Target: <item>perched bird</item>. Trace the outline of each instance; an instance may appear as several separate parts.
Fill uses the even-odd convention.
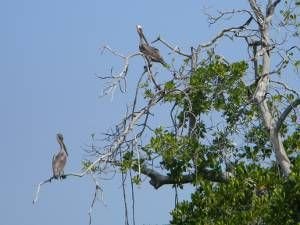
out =
[[[158,49],[154,47],[150,46],[145,37],[143,33],[142,27],[141,25],[137,25],[137,31],[140,38],[139,48],[140,52],[144,54],[148,62],[151,63],[151,61],[160,63],[164,66],[166,66],[166,64],[164,60],[161,56]]]
[[[63,141],[63,135],[59,133],[56,136],[58,142],[60,146],[60,150],[57,155],[54,155],[52,161],[53,177],[56,179],[61,178],[65,178],[64,173],[64,171],[63,171],[67,160],[68,154],[66,147]]]

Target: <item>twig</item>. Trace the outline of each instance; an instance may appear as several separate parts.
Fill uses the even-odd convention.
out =
[[[178,54],[186,57],[191,58],[191,55],[181,52],[179,48],[177,46],[175,47],[171,46],[171,44],[170,44],[163,39],[159,36],[158,35],[157,39],[152,42],[153,43],[158,42],[158,41],[165,45],[167,47],[171,50]]]
[[[128,72],[129,64],[129,59],[139,55],[141,55],[141,53],[139,52],[133,53],[126,56],[114,50],[108,46],[107,45],[102,48],[102,55],[104,51],[108,51],[114,55],[119,57],[123,59],[124,63],[123,69],[117,74],[115,75],[112,74],[112,69],[111,71],[111,75],[107,76],[98,76],[96,77],[103,80],[107,80],[107,79],[111,80],[111,81],[108,86],[105,87],[102,92],[102,96],[104,96],[110,94],[113,96],[115,90],[118,85],[119,87],[121,92],[126,92],[127,88],[126,80],[126,76]],[[122,89],[121,82],[124,81],[124,86],[125,84],[124,90]]]
[[[101,192],[101,200],[104,204],[105,205],[104,201],[103,200],[103,191],[100,185],[92,173],[91,175],[95,184],[95,190],[94,194],[90,207],[88,214],[89,214],[89,225],[93,224],[92,223],[92,213],[94,205],[97,199],[98,193],[100,190]]]
[[[125,225],[129,225],[128,216],[127,198],[126,197],[125,182],[126,179],[123,171],[121,171],[122,184],[123,198],[124,203],[125,215]],[[120,154],[120,158],[122,157],[121,155],[121,151]]]
[[[205,48],[210,46],[214,44],[218,39],[222,37],[228,32],[232,32],[237,30],[241,30],[245,28],[245,27],[249,25],[253,18],[252,15],[245,23],[237,27],[232,27],[224,29],[215,36],[212,40],[205,44],[199,44],[197,48],[197,52],[199,52],[201,48]]]
[[[299,105],[300,105],[300,98],[297,99],[293,102],[283,111],[278,120],[276,124],[275,132],[276,131],[278,132],[282,124],[290,112],[290,111],[294,109]]]
[[[271,80],[269,81],[272,83],[278,84],[282,86],[283,86],[284,90],[285,88],[286,90],[291,92],[297,96],[300,97],[300,94],[296,91],[288,87],[287,84],[284,83],[279,81]]]
[[[39,183],[38,186],[35,196],[34,201],[33,199],[33,204],[35,204],[38,200],[38,198],[41,186],[46,183],[50,183],[54,178],[54,176],[53,176],[48,179],[44,181]]]
[[[130,179],[131,186],[131,190],[132,206],[132,215],[133,225],[135,225],[135,198],[134,191],[134,187],[132,179],[132,173],[130,169],[130,175],[131,181]]]

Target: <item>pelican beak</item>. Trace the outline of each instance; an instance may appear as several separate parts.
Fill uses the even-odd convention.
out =
[[[141,39],[143,39],[146,43],[147,45],[148,43],[144,35],[143,30],[141,25],[137,25],[136,28],[139,35]]]
[[[56,136],[58,141],[63,141],[63,135],[60,133],[59,132]]]

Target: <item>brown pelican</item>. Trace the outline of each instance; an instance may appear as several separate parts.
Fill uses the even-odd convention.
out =
[[[154,47],[150,46],[145,37],[143,33],[142,27],[141,25],[137,25],[137,31],[139,35],[140,39],[139,48],[140,52],[144,54],[146,58],[149,63],[152,61],[154,62],[158,62],[162,64],[164,66],[166,66],[166,64],[162,57],[161,56],[158,49]]]
[[[57,155],[54,155],[52,161],[53,177],[56,179],[61,178],[65,178],[63,170],[67,160],[68,154],[66,147],[63,141],[63,135],[59,133],[56,136],[58,142],[60,146],[60,150]]]

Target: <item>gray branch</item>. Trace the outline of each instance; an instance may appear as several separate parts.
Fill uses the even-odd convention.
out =
[[[271,61],[269,45],[270,46],[269,28],[273,14],[274,14],[275,8],[279,1],[273,2],[270,0],[267,9],[267,19],[263,18],[260,8],[256,2],[256,0],[248,0],[251,7],[257,18],[260,29],[261,40],[263,44],[261,49],[262,51],[262,74],[258,80],[256,89],[254,94],[254,98],[260,110],[264,124],[266,128],[269,133],[270,141],[274,150],[277,162],[280,166],[284,176],[288,176],[291,172],[291,163],[284,148],[282,138],[279,132],[278,133],[278,128],[282,122],[278,125],[278,122],[275,118],[272,110],[269,106],[267,102],[266,94],[269,87],[270,79],[269,77],[270,73]]]
[[[264,16],[260,8],[256,2],[256,0],[249,0],[250,7],[251,7],[256,17],[256,19],[260,27],[263,27],[264,25]]]
[[[141,173],[149,177],[150,179],[149,183],[156,189],[157,189],[164,185],[169,184],[182,184],[191,183],[195,181],[196,175],[192,173],[193,174],[189,174],[183,175],[181,180],[179,181],[168,175],[164,175],[153,169],[144,164],[141,167]],[[199,171],[198,171],[203,178],[210,181],[217,182],[227,182],[232,176],[233,178],[233,174],[229,172],[224,172],[220,173],[210,169],[206,168],[203,169]]]
[[[300,106],[300,98],[297,99],[288,106],[283,112],[279,118],[276,125],[276,128],[275,128],[278,133],[280,128],[281,128],[282,124],[285,120],[286,118],[293,109],[295,109],[299,104]]]
[[[245,27],[249,25],[253,18],[252,15],[245,23],[237,27],[232,27],[224,29],[218,34],[209,42],[205,44],[199,45],[198,46],[197,50],[198,52],[200,48],[204,48],[208,47],[212,45],[219,39],[224,36],[227,32],[231,32],[244,29]]]

